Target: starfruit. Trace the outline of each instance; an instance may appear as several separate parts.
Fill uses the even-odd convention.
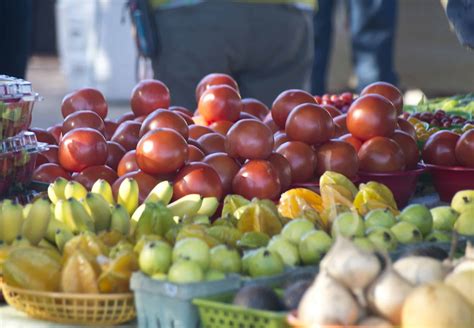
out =
[[[220,243],[229,245],[233,247],[235,247],[237,243],[237,241],[241,238],[242,234],[237,228],[225,226],[226,225],[222,225],[220,226],[215,226],[209,227],[206,231],[208,235],[217,239]]]
[[[270,240],[269,236],[266,234],[261,232],[251,231],[252,232],[247,232],[243,234],[239,241],[237,242],[237,246],[244,250],[255,249],[262,247],[266,247]]]
[[[101,270],[99,265],[93,257],[83,251],[78,249],[69,255],[63,267],[61,274],[61,291],[69,293],[90,293],[94,294],[99,293],[98,283],[97,283]]]
[[[58,253],[48,249],[36,247],[22,247],[11,250],[3,265],[3,274],[5,283],[10,286],[32,290],[55,292],[60,290],[61,264],[61,258]]]
[[[270,236],[280,233],[282,228],[282,224],[279,218],[279,215],[275,213],[273,209],[263,202],[253,202],[236,210],[235,216],[238,218],[237,228],[242,232],[249,232],[253,231],[262,232]]]
[[[212,226],[218,226],[222,225],[232,227],[236,227],[237,225],[238,220],[232,215],[234,214],[228,214],[225,216],[223,216],[219,218],[212,223]]]
[[[343,196],[351,200],[352,201],[356,195],[358,191],[357,187],[356,187],[352,181],[351,181],[345,176],[337,172],[331,171],[326,171],[320,178],[319,182],[320,188],[329,185],[336,185],[344,188],[337,188],[339,192]]]
[[[315,192],[305,188],[295,188],[286,192],[281,195],[278,207],[279,214],[283,217],[291,219],[298,218],[304,218],[324,228],[326,224],[321,218],[319,214],[323,209],[321,196]]]
[[[333,222],[339,214],[346,212],[350,212],[351,210],[352,209],[344,205],[337,204],[324,208],[324,209],[321,214],[322,219],[326,222],[328,222],[331,227]]]
[[[63,251],[63,255],[64,259],[66,259],[78,250],[80,250],[94,258],[100,255],[107,256],[109,251],[105,244],[94,234],[89,232],[85,232],[69,240],[65,245]]]
[[[250,201],[240,195],[232,194],[233,195],[228,195],[224,198],[222,211],[221,215],[222,217],[226,217],[228,215],[233,215],[234,212],[239,208],[249,204],[251,202]]]
[[[116,245],[121,241],[125,239],[125,238],[122,233],[114,229],[115,230],[105,231],[101,231],[97,236],[102,242],[105,246],[110,248],[115,246]]]
[[[365,215],[372,210],[381,208],[390,210],[395,216],[399,214],[395,200],[392,193],[385,185],[375,182],[370,182],[366,184],[361,184],[359,187],[360,189],[355,198],[353,203],[360,215]]]
[[[8,256],[10,251],[13,248],[10,246],[6,245],[1,242],[2,244],[0,247],[0,275],[2,275],[3,268],[3,264]]]
[[[207,233],[205,226],[198,224],[191,224],[189,225],[184,225],[179,232],[176,237],[176,242],[183,239],[188,238],[197,238],[202,240],[211,248],[220,244],[221,244],[220,240],[214,237]]]
[[[122,293],[129,292],[130,278],[133,272],[139,270],[137,255],[134,251],[124,251],[111,261],[106,270],[103,271],[98,280],[98,288],[101,293]]]

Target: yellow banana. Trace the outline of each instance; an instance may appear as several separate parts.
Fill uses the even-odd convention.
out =
[[[72,180],[72,181],[67,182],[64,191],[64,195],[66,200],[70,198],[74,198],[77,200],[79,200],[86,197],[87,193],[87,189],[81,184],[78,182]]]
[[[138,206],[139,200],[139,187],[137,181],[131,178],[128,178],[123,180],[119,187],[117,199],[117,203],[123,205],[129,214],[131,216]]]
[[[123,234],[121,235],[128,236],[130,232],[130,217],[127,211],[122,205],[118,204],[117,203],[112,210],[111,217],[111,224],[110,229],[119,231],[119,232]]]
[[[71,231],[70,231],[67,229],[57,229],[55,233],[55,243],[58,249],[62,252],[66,243],[71,239],[74,237],[74,236]]]
[[[11,246],[15,248],[26,247],[32,246],[28,239],[24,238],[24,237],[20,235],[16,237],[12,243]]]
[[[73,233],[77,232],[90,231],[94,232],[94,222],[83,206],[79,201],[74,198],[69,198],[63,203],[62,210],[62,216],[63,220]]]
[[[44,237],[47,231],[48,226],[51,216],[51,209],[49,200],[46,198],[39,198],[34,201],[31,209],[24,221],[22,228],[22,236],[29,240],[32,245],[37,245]]]
[[[115,205],[115,202],[111,185],[109,184],[107,180],[102,179],[98,179],[93,185],[91,189],[91,192],[99,194],[111,205]]]
[[[21,233],[21,229],[23,222],[23,209],[21,205],[14,203],[10,201],[3,201],[0,212],[0,240],[2,240],[8,244],[12,243]]]
[[[137,208],[133,213],[131,216],[131,220],[133,221],[138,222],[140,217],[145,209],[145,204],[147,203],[144,203],[137,207]]]
[[[154,234],[154,229],[156,218],[155,205],[152,203],[145,203],[145,206],[138,220],[137,224],[135,228],[134,233],[135,240],[138,240],[144,235]]]
[[[108,230],[110,228],[111,216],[111,212],[109,204],[100,194],[89,192],[86,196],[83,203],[84,206],[94,221],[95,229],[97,233],[104,230]]]
[[[65,194],[65,188],[68,182],[69,181],[61,177],[58,177],[54,182],[49,185],[47,190],[48,196],[52,203],[56,204],[58,200],[62,200],[66,199]]]
[[[174,216],[181,217],[185,215],[192,216],[196,214],[201,207],[203,200],[202,196],[198,194],[189,194],[171,203],[167,206],[171,211]]]
[[[219,206],[219,202],[217,198],[215,197],[204,197],[202,201],[201,207],[199,209],[196,214],[198,215],[202,215],[206,216],[211,217],[214,215],[217,210]]]
[[[30,212],[32,205],[32,203],[29,203],[23,206],[23,217],[25,218],[27,217],[29,212]]]
[[[53,243],[55,242],[55,236],[56,232],[58,229],[71,231],[70,230],[67,225],[63,222],[56,219],[54,217],[53,213],[52,213],[45,236],[45,239]]]
[[[145,200],[145,202],[160,202],[165,205],[168,205],[172,198],[173,194],[173,188],[172,184],[168,181],[163,181],[159,183],[150,191],[150,192]]]
[[[66,200],[59,200],[55,205],[54,214],[54,218],[59,221],[61,222],[65,222],[64,217],[64,209],[66,202]]]

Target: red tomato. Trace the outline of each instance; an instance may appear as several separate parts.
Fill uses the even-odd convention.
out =
[[[145,122],[143,121],[149,116],[147,115],[143,115],[138,117],[137,117],[133,119],[133,121],[141,123]]]
[[[215,132],[210,128],[205,126],[194,124],[189,126],[189,138],[191,138],[195,140],[199,139],[202,135]]]
[[[59,123],[47,128],[47,132],[51,134],[54,138],[56,142],[53,144],[59,144],[62,134],[62,124]]]
[[[204,152],[201,149],[194,145],[190,144],[188,144],[188,161],[189,163],[194,162],[198,162],[202,161],[205,156]]]
[[[54,163],[58,164],[59,163],[58,156],[58,151],[59,147],[55,145],[49,145],[47,150],[42,152],[37,155],[36,163],[36,167],[37,167],[45,163]]]
[[[255,116],[249,113],[243,112],[241,112],[239,116],[239,119],[237,120],[251,119],[258,120],[260,119]]]
[[[256,119],[240,120],[228,131],[226,141],[225,148],[227,153],[234,158],[251,159],[266,159],[272,152],[274,143],[272,130],[262,122]]]
[[[362,141],[361,141],[350,134],[345,134],[339,138],[339,140],[344,141],[352,145],[356,151],[357,152],[359,151],[362,145]]]
[[[321,175],[328,171],[332,171],[340,173],[344,175],[350,179],[356,176],[359,168],[359,162],[357,153],[353,146],[348,143],[343,141],[333,140],[334,141],[329,141],[317,148],[316,153],[317,161],[316,174]]]
[[[110,140],[116,142],[124,147],[127,151],[131,150],[135,148],[140,138],[139,135],[141,124],[137,122],[133,121],[125,121],[118,126],[114,134]]]
[[[167,109],[170,104],[170,94],[169,90],[166,85],[162,82],[158,80],[147,79],[139,82],[134,88],[132,92],[131,99],[131,108],[135,116],[147,115],[159,108]]]
[[[182,168],[177,175],[173,183],[173,199],[178,199],[189,194],[199,194],[203,197],[215,197],[221,200],[223,192],[222,188],[222,184],[218,174],[217,173],[214,168],[207,164],[200,162],[195,162],[187,165]]]
[[[88,167],[105,164],[107,160],[108,152],[106,140],[102,134],[96,130],[88,128],[79,128],[71,131],[64,135],[59,145],[58,158],[62,167],[69,171],[75,172],[79,172]]]
[[[391,102],[382,96],[375,94],[370,94],[360,97],[352,103],[347,114],[346,124],[349,131],[352,135],[363,141],[368,140],[377,136],[386,137],[390,137],[393,133],[397,125],[397,113],[395,108]]]
[[[89,111],[76,111],[68,115],[64,120],[62,126],[62,133],[65,134],[70,131],[77,128],[91,128],[96,130],[104,134],[105,127],[104,122],[100,116],[96,113],[88,110]]]
[[[346,118],[347,118],[347,114],[343,114],[334,118],[333,120],[336,125],[340,127],[342,132],[345,132],[342,134],[346,134],[349,133],[347,129]]]
[[[302,104],[293,109],[287,117],[285,128],[286,133],[291,140],[300,141],[312,145],[318,145],[327,141],[334,136],[335,129],[333,119],[325,109],[318,105],[314,104]]]
[[[279,177],[281,188],[281,192],[286,191],[290,186],[292,181],[291,166],[287,159],[282,155],[278,153],[273,153],[268,157],[268,161],[272,164],[276,171]]]
[[[202,116],[197,114],[192,117],[193,123],[194,124],[207,127],[209,124],[209,122],[205,120]]]
[[[245,164],[244,164],[235,176],[233,180],[233,192],[249,199],[256,197],[260,199],[277,199],[281,192],[281,185],[278,173],[273,165],[269,161],[263,160],[250,160]]]
[[[325,109],[330,115],[333,118],[337,117],[341,115],[342,115],[342,113],[339,109],[334,106],[326,104],[324,104],[320,106]]]
[[[115,142],[111,141],[107,141],[108,151],[108,155],[106,165],[115,170],[117,170],[120,160],[122,159],[126,152],[125,148],[119,144]]]
[[[458,166],[459,163],[456,157],[455,152],[456,145],[461,136],[453,132],[446,130],[441,130],[431,135],[426,142],[423,148],[422,153],[422,158],[425,163],[430,164],[445,166]]]
[[[455,151],[456,158],[459,163],[463,166],[471,168],[474,168],[474,130],[469,130],[464,132],[456,144]]]
[[[140,170],[137,171],[130,172],[120,177],[116,180],[112,186],[113,193],[115,198],[117,198],[118,191],[120,186],[124,179],[129,178],[135,179],[137,181],[139,188],[139,199],[142,204],[151,191],[160,181],[154,177],[145,173]]]
[[[58,177],[62,177],[68,180],[72,179],[71,178],[70,174],[59,165],[54,163],[45,163],[36,168],[32,176],[32,180],[47,183],[53,183]]]
[[[136,149],[136,156],[138,165],[144,172],[152,175],[167,174],[175,172],[183,166],[188,159],[188,146],[185,139],[177,132],[168,128],[160,128],[147,132],[140,140]]]
[[[266,125],[271,129],[273,133],[275,133],[281,129],[274,123],[271,112],[269,112],[263,121],[265,125]]]
[[[47,143],[52,145],[56,145],[57,143],[55,137],[50,133],[44,129],[40,128],[30,128],[29,131],[33,132],[36,136],[37,141],[40,142]]]
[[[214,153],[206,156],[202,161],[214,168],[219,177],[222,184],[224,196],[232,192],[232,182],[234,177],[240,169],[240,166],[238,162],[227,154],[225,153]]]
[[[186,122],[188,126],[194,124],[194,122],[191,115],[186,114],[180,111],[174,111],[177,115],[181,116]]]
[[[174,112],[167,110],[162,109],[158,109],[153,112],[147,116],[142,125],[140,131],[140,137],[144,136],[148,131],[160,128],[169,128],[177,132],[182,135],[184,139],[188,139],[189,133],[188,125],[186,122],[181,116]]]
[[[104,135],[106,139],[106,140],[110,140],[115,132],[119,124],[113,121],[108,120],[104,120]]]
[[[242,109],[243,112],[250,114],[254,116],[260,120],[263,121],[265,118],[270,112],[267,106],[262,102],[256,99],[250,98],[244,98],[246,99],[242,99],[243,108]]]
[[[403,96],[399,89],[393,85],[389,83],[385,82],[375,82],[362,89],[361,96],[368,94],[377,94],[382,96],[386,98],[391,101],[397,111],[397,115],[401,115],[403,112]]]
[[[405,157],[406,167],[407,170],[416,169],[420,158],[420,154],[416,140],[407,133],[400,130],[396,130],[391,138],[400,146],[403,152]]]
[[[407,133],[411,136],[416,140],[417,140],[417,138],[416,131],[413,125],[408,121],[402,118],[399,118],[398,117],[397,122],[401,130]]]
[[[222,85],[226,85],[230,87],[235,90],[239,94],[239,90],[237,82],[229,75],[221,73],[212,73],[205,76],[198,84],[196,88],[196,102],[199,103],[201,97],[204,92],[208,89],[213,86]]]
[[[234,123],[229,121],[219,121],[212,123],[209,127],[215,132],[216,132],[225,136],[230,128],[232,127]]]
[[[284,156],[288,161],[290,163],[292,175],[292,183],[296,183],[307,182],[311,180],[314,176],[314,172],[316,167],[317,161],[316,157],[314,152],[310,146],[302,142],[296,141],[290,141],[283,144],[277,148],[276,152]]]
[[[375,173],[380,172],[392,172],[405,170],[406,165],[404,153],[401,148],[394,140],[384,137],[375,137],[363,143],[358,153],[360,166],[360,170],[364,172],[371,172]]]
[[[102,93],[98,90],[91,88],[83,88],[68,94],[63,98],[61,106],[61,112],[64,118],[76,111],[87,110],[93,111],[97,113],[102,119],[106,118],[108,111],[108,106],[106,101]]]
[[[282,144],[290,140],[286,133],[283,131],[279,131],[274,134],[274,149],[276,149]]]
[[[118,176],[120,177],[130,172],[133,172],[139,170],[139,167],[137,163],[136,156],[136,152],[135,150],[131,150],[127,152],[126,152],[121,159],[118,164],[117,169]]]
[[[193,113],[193,112],[186,108],[181,106],[171,106],[170,105],[169,110],[177,113],[179,112],[188,116],[188,117],[192,117]]]
[[[116,120],[116,121],[118,125],[126,121],[129,121],[134,120],[135,116],[136,115],[132,112],[127,112],[123,114]]]
[[[86,189],[90,190],[95,182],[100,179],[106,180],[111,186],[118,178],[117,173],[111,168],[105,165],[101,165],[99,166],[95,166],[89,167],[85,169],[79,173],[73,176],[73,180],[74,180],[82,184]]]
[[[316,104],[314,98],[308,93],[306,91],[294,89],[290,89],[282,92],[278,96],[273,103],[271,112],[273,120],[277,126],[281,129],[285,128],[286,121],[289,114],[296,106],[306,103]]]
[[[226,143],[226,137],[218,133],[213,132],[215,133],[204,134],[196,141],[200,144],[201,148],[206,155],[209,154],[219,152],[226,152],[225,141]]]
[[[243,106],[241,100],[239,93],[234,89],[226,85],[219,85],[208,88],[200,98],[198,106],[198,111],[205,121],[209,123],[225,120],[233,122],[238,120]]]

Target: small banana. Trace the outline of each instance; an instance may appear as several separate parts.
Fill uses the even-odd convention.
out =
[[[137,207],[137,208],[133,213],[131,216],[131,220],[138,222],[142,214],[145,209],[145,204],[147,203],[144,203]]]
[[[134,230],[134,234],[135,240],[138,240],[144,235],[154,234],[154,228],[156,219],[155,204],[151,203],[145,203],[145,206],[137,222],[137,224]]]
[[[202,201],[201,207],[199,209],[196,214],[211,217],[215,214],[219,206],[219,200],[215,197],[204,197]]]
[[[24,238],[24,237],[20,235],[16,237],[12,243],[11,246],[15,248],[25,247],[32,246],[28,239]]]
[[[55,243],[55,236],[56,232],[58,229],[71,231],[65,223],[54,218],[54,214],[52,213],[45,236],[45,239],[49,241],[50,242]]]
[[[111,212],[109,204],[103,197],[101,194],[89,192],[84,199],[83,204],[86,209],[93,220],[95,225],[95,230],[97,233],[104,230],[108,230],[110,228],[111,216]]]
[[[23,206],[23,216],[25,219],[28,215],[32,207],[32,203],[29,203]]]
[[[63,220],[73,233],[78,232],[90,231],[93,232],[94,230],[94,222],[91,217],[87,212],[83,205],[77,200],[71,197],[64,202],[62,208],[62,214]]]
[[[55,242],[58,249],[62,252],[66,243],[71,239],[74,237],[74,236],[71,231],[70,231],[67,229],[60,229],[60,228],[56,230],[55,235]]]
[[[173,194],[173,188],[172,184],[168,181],[163,181],[159,183],[150,191],[150,192],[145,200],[145,202],[161,202],[164,206],[168,205],[172,198]]]
[[[51,216],[51,212],[50,201],[45,197],[43,198],[39,198],[33,202],[32,207],[24,221],[22,228],[22,236],[29,240],[32,245],[37,245],[44,237],[47,231],[48,226]]]
[[[181,217],[185,215],[192,216],[196,214],[201,207],[203,200],[202,196],[198,194],[189,194],[171,203],[167,206],[171,211],[174,217],[175,216]]]
[[[111,212],[111,222],[110,229],[119,231],[122,235],[127,236],[129,235],[130,229],[130,217],[127,211],[122,205],[118,204],[113,207],[113,208]]]
[[[2,240],[8,244],[12,243],[21,233],[21,228],[23,224],[23,209],[21,205],[10,201],[3,201],[0,212],[0,240]]]
[[[70,180],[72,181],[67,182],[65,187],[64,192],[65,199],[74,198],[77,200],[79,200],[86,197],[87,193],[87,190],[83,185],[76,181]]]
[[[65,194],[65,188],[68,182],[69,181],[61,177],[58,177],[54,182],[49,185],[47,190],[48,196],[52,203],[56,204],[58,200],[62,200],[66,199]]]
[[[113,194],[112,188],[108,181],[103,179],[98,179],[93,185],[91,189],[91,192],[99,194],[111,205],[115,205],[115,202]]]
[[[64,213],[65,213],[64,209],[66,202],[66,200],[59,200],[55,205],[54,214],[55,215],[53,215],[55,219],[61,222],[65,222],[64,217]]]
[[[117,203],[122,204],[131,216],[138,206],[139,200],[139,187],[137,181],[131,178],[127,178],[122,181],[119,187],[117,199]]]

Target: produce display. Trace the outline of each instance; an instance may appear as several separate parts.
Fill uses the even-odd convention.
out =
[[[403,105],[403,96],[395,86],[382,82],[370,84],[357,96],[351,93],[315,96],[298,89],[285,90],[277,96],[270,108],[255,98],[241,99],[238,83],[229,75],[216,73],[205,76],[196,87],[197,112],[172,105],[172,93],[161,80],[143,80],[132,91],[129,111],[116,120],[109,119],[107,101],[99,90],[84,87],[65,96],[60,107],[63,121],[47,129],[29,128],[29,124],[0,141],[0,194],[11,196],[16,191],[12,182],[21,183],[20,193],[26,190],[31,180],[43,187],[32,200],[3,199],[0,203],[0,270],[9,304],[28,313],[28,297],[22,305],[12,295],[31,292],[48,298],[50,304],[71,303],[71,297],[94,313],[105,311],[103,299],[119,298],[127,315],[114,314],[110,324],[125,322],[136,316],[130,301],[134,297],[139,324],[153,320],[161,326],[179,326],[174,313],[179,307],[192,323],[200,321],[204,328],[221,321],[233,326],[250,327],[261,321],[278,326],[312,327],[341,325],[422,327],[446,327],[449,321],[460,327],[471,326],[474,307],[469,284],[473,246],[461,251],[454,246],[474,238],[474,132],[470,114],[459,114],[460,106],[469,107],[468,97],[430,102],[412,108]],[[427,172],[442,202],[429,206],[408,202],[417,190],[418,177]],[[44,309],[35,317],[60,322],[88,324],[87,317],[63,319]],[[153,298],[143,292],[149,285],[164,310],[151,313],[143,305]],[[173,312],[169,318],[151,318],[164,312]],[[218,286],[228,284],[225,295]],[[420,308],[428,310],[418,316]]]

